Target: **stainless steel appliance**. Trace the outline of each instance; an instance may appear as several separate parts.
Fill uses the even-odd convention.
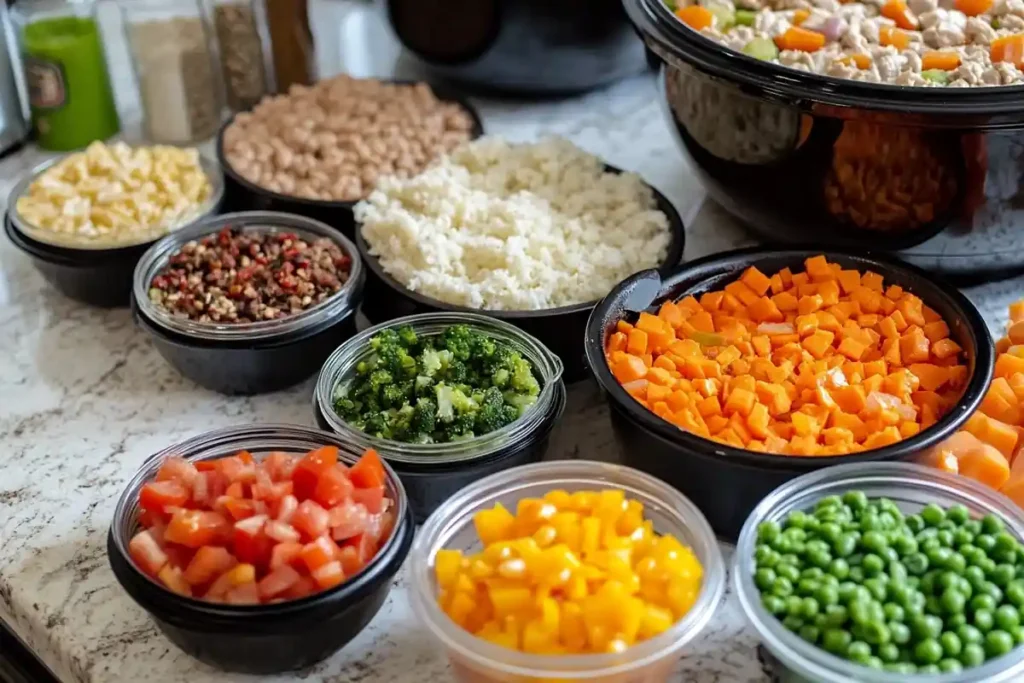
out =
[[[0,3],[0,155],[7,153],[24,142],[28,135],[29,127],[18,84],[15,56],[18,52],[8,15],[7,3]]]

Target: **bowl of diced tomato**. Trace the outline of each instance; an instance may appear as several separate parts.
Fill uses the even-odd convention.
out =
[[[830,250],[754,248],[719,254],[689,263],[664,279],[655,270],[639,273],[621,283],[597,306],[588,323],[586,347],[588,362],[608,400],[613,427],[625,462],[664,479],[691,497],[705,513],[718,534],[735,539],[751,509],[774,488],[807,471],[843,463],[908,459],[953,434],[980,404],[992,373],[994,350],[984,320],[968,299],[953,287],[921,270],[881,255]]]
[[[357,449],[331,433],[292,425],[253,425],[214,430],[165,449],[147,459],[118,499],[108,538],[108,556],[115,576],[132,599],[146,610],[170,640],[194,657],[223,670],[267,674],[300,669],[328,657],[357,635],[378,612],[411,546],[415,528],[404,490],[393,470],[373,451]]]

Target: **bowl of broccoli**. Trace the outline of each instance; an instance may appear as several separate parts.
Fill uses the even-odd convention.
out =
[[[319,376],[313,402],[318,423],[366,448],[375,448],[402,477],[418,521],[426,518],[442,501],[468,483],[496,471],[539,460],[546,451],[548,436],[566,403],[561,360],[536,339],[511,324],[478,314],[428,313],[398,319],[368,329],[341,345],[327,360]]]

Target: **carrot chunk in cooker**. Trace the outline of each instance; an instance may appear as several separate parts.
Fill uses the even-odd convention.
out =
[[[956,69],[960,66],[961,60],[959,55],[955,52],[941,51],[928,51],[923,54],[921,59],[923,70],[929,70],[936,69],[946,71],[951,71]]]
[[[793,50],[807,52],[814,52],[822,48],[825,44],[825,35],[795,26],[788,29],[782,34],[775,37],[775,41],[780,50]]]
[[[917,18],[909,8],[904,0],[887,0],[880,10],[881,15],[894,21],[899,28],[907,30],[916,30],[919,25]]]
[[[676,16],[695,31],[699,31],[712,26],[714,15],[710,10],[698,5],[690,5],[676,10]]]

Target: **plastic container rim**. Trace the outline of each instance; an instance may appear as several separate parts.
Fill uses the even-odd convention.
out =
[[[653,476],[625,466],[586,460],[565,460],[524,465],[491,475],[461,490],[442,504],[422,526],[410,554],[412,601],[413,611],[446,648],[481,666],[509,676],[543,679],[576,680],[623,675],[674,655],[696,637],[709,623],[725,592],[726,569],[716,537],[704,515],[686,496]],[[655,506],[672,519],[673,527],[660,529],[659,533],[678,533],[678,529],[687,529],[696,541],[692,549],[703,565],[703,581],[699,597],[689,612],[664,633],[631,647],[621,654],[596,654],[557,656],[534,655],[512,651],[477,638],[454,623],[439,607],[435,596],[432,566],[437,550],[444,548],[454,534],[472,523],[472,508],[524,489],[544,485],[562,489],[567,483],[594,489],[606,488],[610,485],[625,491],[627,498],[637,498],[647,507]]]
[[[959,672],[934,675],[906,674],[875,670],[849,662],[807,642],[788,630],[762,606],[753,578],[753,553],[759,523],[770,520],[779,521],[791,510],[807,508],[799,503],[835,494],[839,488],[858,489],[872,484],[903,485],[916,490],[929,492],[998,514],[1017,538],[1024,543],[1024,512],[1005,496],[972,480],[911,463],[869,463],[839,465],[802,475],[780,486],[762,500],[749,515],[738,537],[732,568],[733,586],[743,611],[767,648],[787,666],[793,664],[799,667],[798,674],[809,676],[822,683],[844,683],[855,680],[864,683],[915,683],[924,680],[934,683],[1009,682],[1024,677],[1024,646],[1019,645],[1007,655]]]
[[[350,442],[377,449],[384,457],[395,462],[425,465],[448,465],[485,458],[501,450],[520,444],[543,426],[555,405],[564,368],[562,361],[535,337],[506,322],[479,314],[436,312],[402,317],[373,326],[347,340],[328,357],[319,374],[315,389],[316,406],[332,430]],[[333,399],[338,386],[348,379],[358,362],[370,355],[369,340],[382,330],[409,325],[420,335],[434,336],[453,324],[464,324],[511,344],[524,354],[541,376],[543,383],[537,401],[515,421],[496,431],[457,442],[425,444],[414,444],[373,437],[349,425],[336,414],[333,408]]]

